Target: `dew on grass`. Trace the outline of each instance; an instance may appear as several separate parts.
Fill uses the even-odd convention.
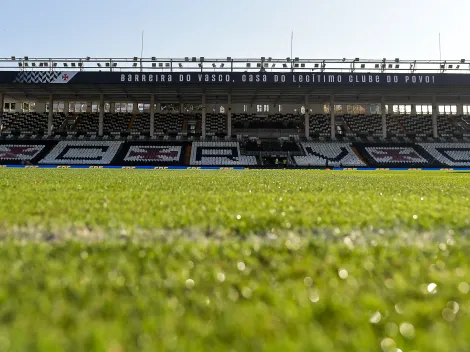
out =
[[[244,271],[246,267],[245,263],[240,261],[240,262],[237,263],[237,267],[239,271]]]
[[[442,312],[442,318],[448,322],[452,322],[455,318],[456,314],[454,313],[453,309],[449,308],[444,308]]]
[[[304,285],[307,287],[311,287],[313,283],[313,282],[312,278],[308,277],[305,277],[304,280]]]
[[[217,275],[217,280],[220,282],[224,282],[225,280],[225,274],[221,272],[220,271]]]
[[[381,342],[381,347],[384,352],[396,352],[396,344],[394,340],[388,337],[385,337]]]
[[[381,320],[382,316],[380,312],[376,311],[370,318],[370,320],[369,318],[370,323],[374,324],[378,324]]]
[[[470,285],[466,282],[460,282],[458,286],[458,290],[462,293],[464,294],[468,294],[470,291]]]
[[[239,213],[236,217],[237,220],[240,220],[242,218],[240,214]]]
[[[344,280],[348,278],[348,274],[347,270],[343,269],[340,269],[338,272],[339,277]]]
[[[408,339],[410,339],[414,338],[415,334],[415,330],[413,325],[412,324],[407,322],[404,322],[400,324],[399,330],[402,336]]]
[[[187,279],[185,283],[185,284],[188,289],[192,289],[193,288],[195,284],[194,280],[190,279]]]
[[[418,219],[418,215],[414,214],[413,217],[414,220],[417,220]]]
[[[320,298],[319,294],[317,290],[311,290],[309,294],[309,298],[312,303],[316,303],[318,302]]]
[[[243,297],[246,299],[250,299],[252,296],[252,289],[251,289],[248,287],[244,287],[241,292]]]
[[[431,284],[428,284],[427,288],[427,292],[431,294],[433,294],[437,293],[437,284],[433,283],[429,283]]]

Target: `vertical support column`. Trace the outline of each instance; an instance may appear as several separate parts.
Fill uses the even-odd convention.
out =
[[[382,126],[382,136],[383,138],[387,138],[387,133],[386,114],[386,107],[385,100],[384,96],[382,96],[381,101],[381,108]]]
[[[185,104],[181,103],[179,105],[179,113],[182,114],[184,113],[184,105]]]
[[[88,102],[86,103],[87,105],[86,112],[88,113],[92,113],[92,108],[93,102]]]
[[[437,120],[438,108],[436,101],[436,97],[434,95],[432,98],[432,118],[433,136],[434,138],[438,138]]]
[[[152,93],[151,97],[150,106],[150,137],[153,138],[154,136],[154,124],[155,106],[155,97]]]
[[[104,95],[102,94],[100,94],[99,109],[99,128],[98,130],[99,136],[103,136],[104,120]]]
[[[156,113],[159,114],[161,113],[161,103],[157,102],[156,107]]]
[[[70,103],[67,101],[65,101],[64,104],[64,112],[66,116],[69,114],[70,110]]]
[[[416,104],[411,104],[411,116],[416,116],[417,114]]]
[[[331,138],[334,139],[335,139],[336,130],[335,121],[335,102],[334,95],[331,95],[330,98],[330,116],[331,134]]]
[[[393,104],[389,104],[388,107],[389,116],[390,115],[394,115]]]
[[[133,114],[137,114],[139,111],[138,107],[138,103],[137,102],[133,102]]]
[[[53,98],[52,93],[49,97],[49,102],[48,121],[48,136],[50,136],[52,135],[53,125],[53,111],[54,107],[53,103]]]
[[[308,139],[309,137],[309,126],[310,110],[309,106],[308,95],[306,95],[305,98],[305,134],[305,138]]]
[[[463,104],[457,104],[457,108],[456,112],[457,116],[462,116],[463,114]]]
[[[116,104],[115,102],[111,102],[110,105],[110,113],[113,113],[113,115],[116,111]]]
[[[206,96],[204,93],[202,96],[202,124],[201,128],[202,132],[202,139],[205,139],[206,135]]]
[[[230,139],[231,138],[232,132],[232,123],[231,116],[232,112],[231,111],[232,107],[231,98],[231,94],[229,94],[228,97],[228,102],[227,121],[227,135]]]
[[[4,94],[2,93],[0,93],[0,136],[2,133],[3,125],[3,121],[4,103]]]

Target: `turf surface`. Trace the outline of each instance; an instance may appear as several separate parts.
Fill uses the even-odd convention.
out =
[[[470,240],[470,174],[449,172],[222,171],[50,170],[6,170],[0,171],[0,351],[220,351],[467,351],[470,344],[470,274],[469,270]]]

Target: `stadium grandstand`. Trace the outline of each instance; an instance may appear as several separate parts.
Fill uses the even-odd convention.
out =
[[[181,166],[308,167],[469,167],[470,162],[470,64],[466,60],[442,61],[344,59],[332,60],[311,60],[296,58],[276,59],[268,57],[249,59],[189,57],[177,59],[141,58],[116,59],[106,58],[45,59],[24,57],[0,58],[0,164],[62,165]]]

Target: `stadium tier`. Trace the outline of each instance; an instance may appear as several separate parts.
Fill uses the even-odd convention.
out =
[[[269,58],[251,59],[216,59],[198,58],[170,59],[38,59],[13,58],[0,60],[0,163],[120,165],[156,165],[281,167],[370,166],[389,167],[468,166],[468,147],[470,143],[470,88],[470,75],[453,69],[461,62],[378,60],[313,60],[295,59],[281,60]]]

